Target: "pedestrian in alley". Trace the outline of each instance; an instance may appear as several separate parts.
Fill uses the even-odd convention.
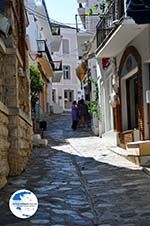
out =
[[[73,101],[72,106],[72,126],[71,126],[73,130],[76,130],[77,129],[78,121],[78,109],[77,102],[75,101]]]
[[[79,125],[80,127],[84,127],[88,124],[89,118],[88,106],[87,105],[84,100],[85,99],[81,99],[78,104],[79,104],[79,108],[78,106],[79,110],[79,117],[80,121]]]

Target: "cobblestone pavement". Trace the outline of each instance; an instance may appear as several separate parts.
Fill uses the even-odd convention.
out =
[[[48,148],[42,148],[34,149],[26,169],[21,176],[8,178],[8,184],[4,189],[0,191],[0,226],[91,226],[98,225],[101,226],[150,226],[150,177],[144,173],[141,169],[119,156],[109,150],[109,145],[101,139],[93,135],[90,129],[79,129],[75,132],[70,129],[70,116],[66,114],[60,116],[51,116],[48,125],[48,129],[45,135],[49,140]],[[9,198],[13,192],[23,188],[28,189],[35,193],[39,201],[39,206],[38,210],[34,216],[26,220],[19,219],[12,215],[8,207]]]

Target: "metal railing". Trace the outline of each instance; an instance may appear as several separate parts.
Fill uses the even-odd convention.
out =
[[[43,54],[41,53],[46,53],[46,54],[51,65],[53,68],[53,61],[51,56],[50,51],[47,45],[46,40],[36,40],[37,42],[37,49],[38,53]]]
[[[124,1],[122,0],[113,0],[111,5],[110,6],[104,14],[97,25],[96,29],[97,39],[97,47],[100,47],[98,46],[103,45],[106,40],[112,33],[117,27],[118,23],[120,22],[123,17],[125,13],[124,8]]]
[[[53,61],[53,63],[52,67],[54,72],[61,71],[62,71],[62,61]]]

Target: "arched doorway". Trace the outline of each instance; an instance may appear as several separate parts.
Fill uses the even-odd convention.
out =
[[[120,81],[120,90],[119,94],[120,98],[120,126],[121,124],[120,133],[120,142],[124,144],[135,140],[142,140],[144,137],[144,121],[143,100],[143,91],[142,74],[141,57],[139,53],[135,47],[131,46],[125,50],[121,59],[118,73]]]

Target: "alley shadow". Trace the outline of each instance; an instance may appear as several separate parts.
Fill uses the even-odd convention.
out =
[[[68,144],[70,143],[66,140],[70,138],[95,137],[95,136],[91,128],[91,123],[89,122],[87,126],[82,128],[78,126],[76,130],[73,130],[71,127],[72,124],[71,117],[70,113],[64,113],[66,114],[56,115],[52,115],[47,122],[47,129],[48,130],[44,131],[44,138],[48,139],[49,146],[53,146],[56,145],[60,146],[64,144]]]
[[[100,138],[95,137],[90,128],[72,131],[71,126],[71,117],[67,113],[66,115],[54,116],[48,121],[48,129],[44,135],[49,141],[48,147],[38,148],[34,149],[30,157],[25,170],[20,176],[8,178],[8,183],[0,192],[0,225],[5,226],[52,226],[56,225],[71,226],[94,226],[98,225],[121,226],[143,226],[150,225],[150,196],[149,192],[150,182],[149,177],[142,171],[135,167],[126,166],[125,162],[119,163],[120,161],[116,155],[110,153],[103,145]],[[26,189],[31,191],[37,196],[39,203],[38,210],[35,215],[28,219],[24,220],[16,218],[9,209],[9,199],[12,194],[21,189]]]
[[[77,154],[64,152],[59,145],[60,150],[53,148],[35,148],[29,160],[25,171],[20,176],[8,178],[8,184],[0,192],[0,221],[2,226],[31,226],[58,225],[64,216],[64,221],[63,225],[68,226],[88,226],[101,225],[120,226],[124,225],[141,226],[150,225],[150,197],[149,192],[150,182],[149,177],[140,170],[130,169],[123,167],[119,167],[98,161],[93,158],[81,156]],[[9,198],[12,194],[12,193],[23,188],[32,191],[37,196],[39,203],[39,208],[35,215],[29,219],[24,220],[14,217],[8,208]],[[74,203],[77,197],[81,196],[88,204],[86,208]],[[92,218],[90,214],[85,217],[86,212],[93,214],[93,210],[96,215]],[[58,213],[63,210],[65,212],[65,216]]]

